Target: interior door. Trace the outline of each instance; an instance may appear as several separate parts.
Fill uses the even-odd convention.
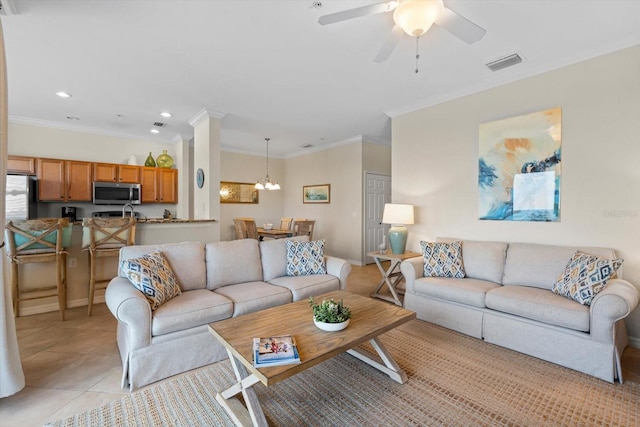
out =
[[[367,172],[365,176],[365,219],[365,254],[373,251],[377,251],[379,246],[382,242],[388,231],[389,225],[382,224],[382,217],[385,203],[391,202],[391,177],[388,175],[376,174]],[[374,263],[373,259],[369,257],[364,257],[367,264]]]

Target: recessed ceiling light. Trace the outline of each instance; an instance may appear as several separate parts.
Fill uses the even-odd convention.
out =
[[[151,129],[150,132],[156,134],[160,133],[160,131],[156,129]]]
[[[168,118],[172,117],[172,114],[168,112],[162,112],[159,114],[163,117]]]
[[[63,91],[58,91],[60,92],[56,92],[56,95],[62,98],[70,98],[72,95],[68,93]]]

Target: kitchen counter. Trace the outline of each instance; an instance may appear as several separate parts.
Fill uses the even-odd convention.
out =
[[[136,223],[147,223],[151,224],[170,223],[193,223],[214,222],[218,221],[214,219],[176,219],[154,218],[138,218]]]

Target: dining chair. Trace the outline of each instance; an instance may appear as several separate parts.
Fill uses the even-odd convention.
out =
[[[62,321],[65,321],[67,276],[67,254],[65,250],[71,243],[72,224],[69,224],[68,218],[45,218],[36,220],[24,220],[8,221],[5,227],[7,244],[7,252],[11,265],[11,285],[13,301],[14,316],[19,317],[20,302],[23,301],[57,296]],[[46,286],[28,289],[20,283],[19,272],[19,264],[51,262],[56,262],[56,286]]]
[[[105,289],[107,285],[113,277],[106,279],[96,279],[96,267],[98,258],[107,257],[115,257],[119,256],[119,252],[121,247],[134,245],[135,239],[135,231],[136,219],[133,217],[125,217],[121,218],[83,218],[83,249],[89,251],[90,276],[89,280],[88,303],[88,316],[91,316],[96,286],[98,284],[105,285],[96,289]]]
[[[247,238],[245,229],[243,220],[242,220],[238,218],[234,218],[233,221],[234,221],[234,225],[235,235],[236,239],[243,239]]]
[[[299,220],[301,221],[296,220],[294,227],[293,236],[301,236],[308,235],[311,241],[312,239],[313,230],[315,225],[315,220]]]
[[[294,218],[288,217],[282,217],[280,223],[280,227],[278,227],[282,230],[290,230],[292,225],[293,219]]]
[[[254,239],[259,240],[259,237],[255,220],[251,219],[243,219],[244,228],[246,232],[246,238]]]

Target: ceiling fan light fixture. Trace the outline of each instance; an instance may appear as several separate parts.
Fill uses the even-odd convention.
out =
[[[415,37],[419,37],[428,31],[433,24],[441,15],[444,11],[444,5],[442,0],[407,0],[399,2],[393,13],[393,19],[396,25],[400,27],[409,35]]]

